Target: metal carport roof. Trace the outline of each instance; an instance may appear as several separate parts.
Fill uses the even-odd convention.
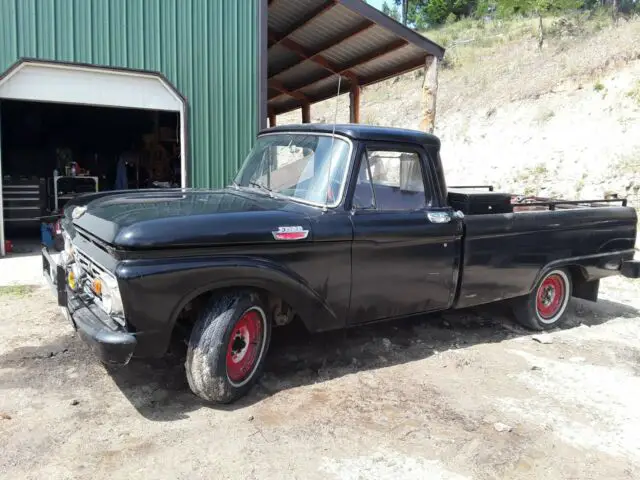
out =
[[[281,114],[335,96],[338,92],[338,81],[341,76],[339,94],[348,92],[353,84],[364,86],[423,67],[428,56],[443,57],[445,49],[430,40],[401,24],[360,0],[268,0],[268,111],[270,115]]]

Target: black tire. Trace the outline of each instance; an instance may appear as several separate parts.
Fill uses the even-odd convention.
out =
[[[531,293],[527,296],[515,300],[513,304],[513,312],[518,323],[527,328],[540,331],[553,329],[562,323],[567,306],[572,294],[572,282],[570,273],[566,269],[558,268],[546,272],[540,279]]]
[[[211,300],[201,313],[190,335],[185,366],[188,383],[193,393],[205,400],[215,403],[230,403],[245,395],[261,375],[269,345],[271,332],[271,322],[265,307],[257,294],[246,291],[238,291],[219,296]]]

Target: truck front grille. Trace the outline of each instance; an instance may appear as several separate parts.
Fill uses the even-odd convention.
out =
[[[102,273],[108,273],[107,270],[93,261],[83,252],[74,246],[74,253],[76,261],[84,272],[86,273],[87,279],[86,283],[89,287],[93,284],[94,280],[98,278]]]

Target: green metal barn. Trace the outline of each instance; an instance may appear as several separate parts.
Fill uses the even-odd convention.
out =
[[[84,191],[124,188],[159,188],[172,186],[212,188],[226,185],[250,149],[257,132],[282,113],[300,108],[302,121],[309,121],[310,105],[342,93],[351,94],[351,121],[358,122],[360,87],[418,68],[428,68],[443,56],[443,49],[359,0],[0,0],[0,228],[0,255],[4,255],[5,237],[20,236],[22,230],[39,228],[42,218],[61,209],[68,198]]]

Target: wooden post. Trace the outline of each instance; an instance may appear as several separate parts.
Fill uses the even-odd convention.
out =
[[[428,56],[425,65],[425,71],[422,92],[422,120],[420,124],[421,129],[429,133],[433,133],[435,126],[436,108],[436,104],[438,85],[438,59],[433,56]]]
[[[352,83],[350,91],[350,123],[360,123],[360,91],[361,93],[360,85],[356,83]]]
[[[302,106],[302,123],[310,123],[310,104],[305,102]]]
[[[275,113],[270,112],[268,115],[269,125],[269,127],[275,127],[276,125],[276,117]]]

